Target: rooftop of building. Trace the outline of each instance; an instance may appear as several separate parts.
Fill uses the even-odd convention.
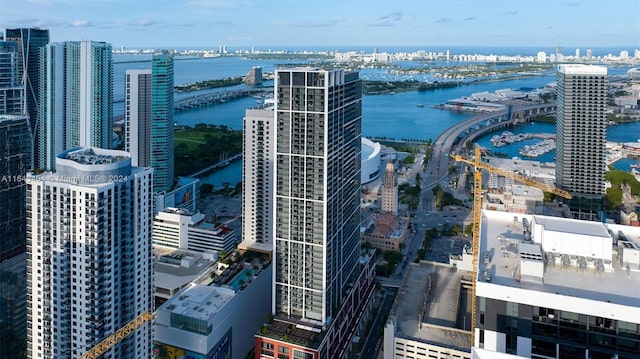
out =
[[[381,213],[376,215],[375,218],[371,218],[368,225],[364,228],[362,228],[364,234],[367,235],[380,236],[388,238],[391,237],[401,237],[408,227],[407,219],[404,217],[397,216],[392,213]]]
[[[592,65],[580,64],[562,64],[558,66],[558,71],[565,74],[588,75],[607,75],[607,67],[603,66]]]
[[[233,233],[233,229],[226,225],[212,222],[206,220],[206,216],[202,213],[198,211],[193,211],[187,208],[181,208],[167,207],[156,216],[156,220],[162,221],[166,219],[166,214],[171,214],[179,216],[184,216],[191,217],[190,220],[189,227],[207,230],[213,232],[214,235],[219,236],[225,236]]]
[[[396,336],[459,350],[468,351],[471,346],[471,339],[470,332],[460,329],[461,323],[467,321],[460,309],[463,273],[455,270],[447,265],[432,262],[428,263],[424,262],[420,264],[409,264],[402,285],[394,303],[390,318],[395,318],[397,331]],[[467,312],[463,308],[462,312]]]
[[[243,254],[231,253],[225,258],[218,259],[214,252],[201,252],[157,246],[153,247],[156,260],[154,266],[154,272],[155,286],[173,291],[192,282],[203,285],[214,285],[236,291],[240,290],[252,280],[246,276],[257,276],[271,261],[270,256],[257,252],[248,252]]]
[[[640,228],[635,227],[554,217],[508,213],[484,210],[482,217],[479,269],[479,281],[511,287],[582,298],[628,306],[638,306],[638,288],[640,288],[640,265],[623,262],[626,254],[623,250],[623,246],[636,253],[640,247]]]
[[[127,152],[114,150],[108,150],[92,147],[77,147],[61,153],[57,157],[61,159],[70,160],[83,165],[95,165],[116,163],[130,159],[130,156]]]
[[[206,286],[193,283],[190,283],[188,287],[177,295],[173,296],[158,309],[192,318],[207,321],[225,305],[235,295],[235,291],[230,289],[212,286]]]
[[[205,253],[196,252],[158,246],[154,246],[154,252],[156,259],[154,266],[154,283],[156,287],[170,290],[174,290],[180,288],[206,274],[207,270],[216,262],[214,260],[204,258]],[[183,258],[188,266],[181,265]]]

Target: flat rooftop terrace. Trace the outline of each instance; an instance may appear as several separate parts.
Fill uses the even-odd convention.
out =
[[[187,289],[169,299],[160,309],[176,314],[182,315],[191,318],[207,321],[225,305],[235,294],[234,290],[212,286],[197,285],[192,283]]]
[[[214,262],[203,258],[201,253],[158,246],[154,246],[154,252],[156,259],[154,266],[154,276],[155,286],[159,288],[164,288],[172,290],[183,287],[204,273],[210,266]],[[188,267],[166,261],[158,260],[163,256],[173,256],[177,259],[179,263],[182,258],[189,257],[193,258],[194,262]]]
[[[611,245],[612,235],[623,229],[627,241],[635,243],[636,248],[640,247],[640,232],[637,228],[553,217],[521,215],[485,210],[482,217],[478,278],[478,282],[488,282],[492,284],[597,301],[635,307],[640,306],[640,272],[622,264],[615,244]],[[523,251],[531,245],[540,244],[537,239],[525,241],[522,217],[527,218],[530,224],[532,219],[545,227],[543,236],[547,238],[552,237],[552,247],[565,247],[577,255],[554,253],[544,249],[543,245],[540,252],[543,271],[543,279],[539,283],[520,280],[521,266],[519,251]],[[603,250],[601,256],[588,257],[580,254],[590,247]],[[572,241],[578,236],[582,236],[577,246]],[[605,257],[608,253],[611,257],[608,263]],[[598,267],[599,260],[605,267]]]
[[[459,350],[468,351],[471,346],[470,341],[470,333],[456,328],[458,320],[460,303],[462,273],[455,270],[447,265],[437,264],[423,264],[417,265],[412,263],[408,267],[404,284],[399,290],[392,312],[396,319],[397,327],[397,336]],[[466,312],[466,308],[462,309]]]
[[[98,164],[109,164],[119,162],[127,159],[127,157],[121,155],[121,151],[113,151],[91,148],[82,148],[77,150],[72,150],[65,152],[61,158],[71,160],[80,164],[89,164],[93,165]]]

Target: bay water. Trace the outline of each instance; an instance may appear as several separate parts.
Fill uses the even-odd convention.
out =
[[[531,89],[540,88],[549,83],[556,81],[555,75],[548,75],[500,81],[468,84],[456,87],[417,92],[415,91],[390,94],[366,95],[363,98],[362,132],[364,137],[372,138],[381,137],[400,139],[435,139],[439,134],[452,125],[474,114],[436,109],[434,105],[442,104],[451,99],[467,96],[473,93],[486,91],[491,92],[501,89]],[[224,57],[204,59],[198,58],[182,58],[178,57],[174,63],[174,83],[179,84],[246,75],[253,66],[262,66],[264,72],[272,72],[279,64],[296,62],[303,66],[307,61],[265,60],[250,60],[239,57]],[[258,106],[255,98],[248,97],[176,113],[175,118],[176,124],[193,126],[198,123],[221,124],[237,130],[242,130],[242,120],[246,109]],[[129,69],[150,68],[150,55],[114,55],[114,100],[122,99],[124,91],[124,72]],[[224,182],[234,185],[241,180],[241,161],[236,161],[227,167],[201,176],[201,182],[213,184],[217,188],[221,188]],[[635,141],[640,135],[640,122],[609,126],[607,136],[610,141],[621,142]],[[555,133],[555,125],[547,123],[536,123],[511,129],[515,133]],[[361,70],[360,77],[369,80],[388,80],[390,75],[387,69],[368,69]],[[529,140],[492,150],[505,153],[510,157],[519,156],[517,151],[522,145],[535,143],[539,140]],[[480,145],[491,148],[490,134],[477,140]],[[636,161],[620,161],[615,166],[627,171],[629,165]],[[123,102],[114,104],[114,115],[123,114]],[[609,74],[623,74],[629,68],[609,68]],[[554,151],[537,158],[541,161],[553,161]],[[198,94],[196,93],[177,93],[176,98]],[[207,90],[202,92],[226,91],[230,88]],[[411,62],[400,66],[417,65]],[[247,85],[239,85],[234,88],[243,88]],[[264,84],[268,87],[273,82]],[[493,54],[501,54],[497,51]]]

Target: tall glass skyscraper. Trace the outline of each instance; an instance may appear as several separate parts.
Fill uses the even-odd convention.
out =
[[[274,274],[273,311],[275,315],[305,321],[321,326],[328,324],[343,304],[343,297],[348,291],[347,285],[358,276],[360,209],[362,83],[357,72],[308,68],[278,69],[275,74],[276,120],[274,226]]]
[[[24,87],[21,82],[21,78],[19,74],[20,63],[17,43],[6,41],[0,41],[0,114],[17,115],[21,115],[25,113],[24,108]]]
[[[19,28],[15,29],[6,29],[5,36],[5,41],[15,42],[18,46],[19,62],[18,75],[25,90],[25,113],[28,115],[32,133],[36,132],[35,126],[40,108],[40,92],[39,87],[41,79],[41,74],[39,70],[39,54],[41,49],[49,43],[49,30],[45,29],[31,28]]]
[[[569,64],[571,65],[558,65],[557,115],[556,130],[557,143],[556,156],[556,185],[572,194],[569,207],[576,218],[594,220],[599,219],[602,208],[602,200],[605,192],[604,183],[604,173],[606,165],[605,147],[606,143],[606,120],[608,85],[607,80],[607,67],[598,66]]]
[[[0,115],[0,358],[17,358],[24,357],[26,345],[26,304],[27,300],[26,281],[26,226],[25,185],[24,176],[31,167],[31,138],[27,115]]]
[[[152,61],[151,100],[151,165],[154,169],[154,192],[168,191],[172,189],[174,178],[174,96],[173,92],[174,86],[174,65],[172,55],[166,54],[153,55]]]
[[[151,98],[152,94],[151,88],[152,80],[152,74],[151,69],[146,69],[142,70],[127,70],[125,74],[125,103],[124,126],[124,150],[131,153],[133,166],[151,167],[151,108],[152,102]]]
[[[82,41],[49,44],[41,51],[40,72],[42,80],[40,108],[38,121],[37,142],[38,140],[37,167],[46,170],[54,170],[56,155],[74,146],[91,146],[108,149],[112,147],[113,119],[113,75],[111,45],[103,42]]]

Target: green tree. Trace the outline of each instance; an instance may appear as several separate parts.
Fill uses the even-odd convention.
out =
[[[473,224],[468,224],[466,227],[465,225],[464,234],[468,236],[472,236],[473,234]]]

